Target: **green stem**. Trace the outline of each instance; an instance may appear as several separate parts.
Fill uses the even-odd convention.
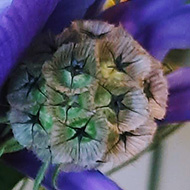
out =
[[[24,178],[23,180],[22,187],[21,185],[20,190],[22,190],[26,189],[26,187],[28,184],[28,178]]]
[[[8,120],[7,116],[0,116],[0,124],[5,124],[9,121]]]
[[[155,148],[153,152],[152,159],[150,175],[149,179],[148,190],[158,190],[159,186],[159,182],[161,169],[162,159],[163,147],[161,143],[159,143],[156,148]]]

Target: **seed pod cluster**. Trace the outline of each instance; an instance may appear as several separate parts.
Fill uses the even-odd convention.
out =
[[[157,127],[154,120],[163,118],[166,111],[167,93],[167,84],[163,74],[161,63],[156,60],[152,57],[120,26],[116,26],[100,21],[81,21],[74,21],[69,28],[65,29],[62,33],[55,37],[41,39],[41,43],[31,48],[32,55],[28,56],[18,67],[11,78],[7,98],[11,108],[8,114],[8,117],[15,137],[21,145],[31,150],[43,161],[50,157],[54,164],[61,164],[63,169],[71,171],[95,168],[101,164],[107,162],[113,162],[117,164],[126,161],[147,147],[152,140]]]

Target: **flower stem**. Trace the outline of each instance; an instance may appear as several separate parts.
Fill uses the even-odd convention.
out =
[[[158,190],[159,188],[160,176],[162,160],[163,146],[160,142],[155,149],[154,149],[152,157],[152,161],[150,170],[150,174],[148,186],[148,190]]]

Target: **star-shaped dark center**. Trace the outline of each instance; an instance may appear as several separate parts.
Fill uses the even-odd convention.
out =
[[[27,70],[29,69],[26,69],[27,77],[27,82],[21,86],[18,90],[18,91],[24,88],[28,88],[26,95],[26,99],[27,98],[32,90],[32,89],[36,88],[41,92],[40,88],[39,87],[38,82],[41,76],[42,75],[35,77]]]
[[[32,139],[33,144],[34,142],[34,126],[37,124],[43,129],[46,134],[47,134],[47,132],[43,125],[42,124],[41,120],[40,119],[40,114],[41,106],[36,114],[34,114],[23,112],[26,113],[28,115],[29,119],[25,122],[16,122],[11,124],[31,124],[32,126],[31,125]]]
[[[71,137],[68,139],[66,140],[68,141],[72,140],[76,138],[78,138],[79,143],[81,143],[81,142],[84,137],[94,140],[92,136],[90,135],[85,131],[92,117],[91,116],[84,126],[80,127],[76,127],[68,126],[70,128],[74,130],[75,130],[75,134]]]
[[[132,133],[133,132],[131,132],[126,131],[121,133],[120,132],[119,137],[117,141],[109,150],[110,151],[113,149],[121,142],[123,143],[125,151],[126,151],[127,145],[127,138],[129,137],[140,136],[140,135]]]
[[[64,69],[65,69],[69,72],[71,73],[71,79],[72,77],[71,82],[71,86],[70,86],[72,89],[74,77],[78,75],[80,75],[84,73],[84,68],[86,64],[87,58],[83,60],[77,61],[77,60],[73,58],[73,55],[72,57],[70,66],[65,67]]]
[[[144,83],[144,94],[145,92],[147,99],[148,97],[148,101],[150,98],[154,99],[154,97],[151,91],[151,86],[150,82],[149,82],[145,80]]]
[[[140,136],[135,134],[132,133],[132,132],[128,132],[126,131],[122,133],[119,135],[119,137],[118,144],[120,141],[123,142],[125,151],[126,151],[127,137]]]
[[[28,113],[28,115],[30,119],[26,122],[24,123],[32,124],[32,137],[33,135],[33,129],[35,124],[37,124],[41,127],[42,127],[43,130],[47,133],[46,129],[44,127],[41,122],[40,118],[40,114],[41,106],[38,111],[35,115],[33,114]]]
[[[79,75],[84,73],[84,67],[86,63],[85,60],[77,61],[76,59],[72,59],[71,64],[71,65],[65,68],[66,70],[70,72],[72,77]]]
[[[73,136],[66,140],[67,142],[72,140],[76,138],[78,139],[78,159],[80,159],[80,148],[81,142],[83,139],[84,138],[88,138],[92,140],[94,140],[98,141],[95,139],[85,131],[90,121],[93,116],[89,118],[89,119],[84,126],[80,127],[76,127],[68,126],[68,125],[66,126],[74,130],[75,132],[75,134]]]
[[[98,34],[94,34],[94,33],[87,30],[81,29],[81,33],[83,33],[87,35],[89,37],[93,39],[101,39],[105,37],[110,31],[104,33]]]
[[[126,107],[122,102],[124,98],[125,94],[125,93],[117,96],[112,94],[111,100],[109,104],[109,106],[113,111],[114,109],[114,112],[118,115],[120,111],[121,110],[125,110],[126,108]]]
[[[124,69],[127,67],[136,62],[137,62],[137,60],[135,61],[131,61],[123,62],[123,54],[122,53],[117,57],[115,59],[114,53],[113,55],[112,51],[109,52],[111,53],[115,66],[116,67],[112,67],[118,70],[119,72],[123,72],[123,73],[127,74],[126,70]]]

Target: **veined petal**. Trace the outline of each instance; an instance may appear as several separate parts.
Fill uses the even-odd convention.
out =
[[[105,176],[98,171],[93,170],[91,171],[86,171],[78,173],[74,173],[74,172],[69,173],[61,172],[58,177],[57,182],[57,184],[58,190],[75,190],[73,189],[82,190],[103,190],[107,189],[112,190],[122,190],[117,185]],[[4,161],[11,166],[17,169],[24,174],[34,179],[41,165],[41,163],[32,153],[25,150],[16,153],[10,154],[8,154],[3,156]],[[54,166],[50,166],[43,181],[43,186],[50,190],[52,190],[53,189],[52,184],[52,180],[53,172],[55,171],[55,167]]]
[[[0,76],[0,87],[1,87],[9,72],[16,62],[21,55],[28,46],[34,37],[37,33],[42,28],[49,16],[52,12],[57,4],[58,0],[35,0],[31,1],[21,0],[14,0],[11,5],[4,13],[0,18]]]
[[[61,0],[58,4],[53,13],[46,24],[44,30],[49,30],[55,33],[56,34],[60,33],[63,29],[71,24],[71,21],[78,19],[82,19],[85,15],[89,7],[92,10],[93,8],[93,12],[91,12],[90,18],[91,16],[92,18],[94,14],[96,15],[99,9],[98,9],[101,3],[103,7],[103,3],[102,3],[104,0]]]
[[[169,87],[169,98],[168,107],[165,119],[161,121],[161,124],[168,123],[173,123],[189,121],[190,119],[190,98],[189,100],[190,94],[190,67],[188,67],[186,68],[180,69],[175,72],[174,72],[167,76]]]

